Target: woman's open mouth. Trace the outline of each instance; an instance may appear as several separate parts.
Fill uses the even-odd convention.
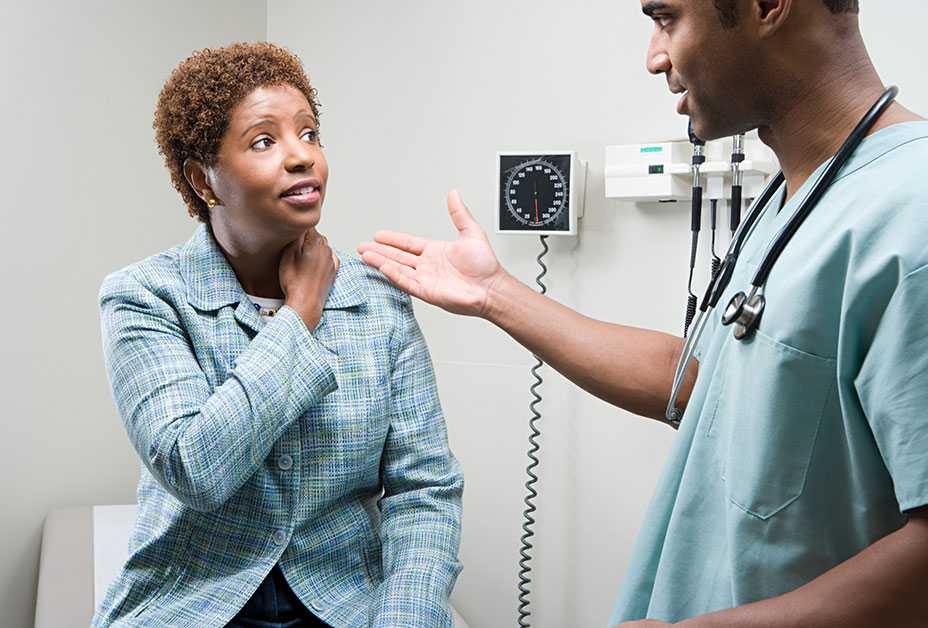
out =
[[[282,194],[281,198],[288,203],[294,205],[311,205],[316,203],[320,200],[321,196],[320,190],[318,186],[313,184],[301,184],[290,189]]]

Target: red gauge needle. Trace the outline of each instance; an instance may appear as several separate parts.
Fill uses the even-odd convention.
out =
[[[536,217],[536,223],[540,223],[539,210],[537,191],[537,182],[533,183],[534,193],[534,201]]]

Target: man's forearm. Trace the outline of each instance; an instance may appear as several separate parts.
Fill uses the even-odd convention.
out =
[[[682,628],[835,628],[916,628],[928,625],[928,598],[923,591],[928,577],[928,519],[914,516],[905,527],[881,540],[803,587],[779,597],[692,619],[676,624]]]
[[[672,384],[676,361],[682,349],[683,339],[664,333],[602,322],[589,318],[538,293],[507,274],[493,286],[490,292],[486,318],[507,332],[517,341],[583,389],[608,402],[642,416],[663,419]],[[691,391],[697,368],[694,361],[680,395],[679,406],[684,407]]]

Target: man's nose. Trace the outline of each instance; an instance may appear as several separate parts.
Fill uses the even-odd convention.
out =
[[[653,74],[669,73],[671,66],[670,58],[668,54],[661,44],[657,35],[652,37],[648,51],[647,64],[647,70]]]

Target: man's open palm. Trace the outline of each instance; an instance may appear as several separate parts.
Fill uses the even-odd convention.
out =
[[[448,211],[460,237],[452,242],[426,239],[406,234],[389,231],[377,232],[374,242],[362,243],[357,250],[366,263],[379,270],[395,285],[409,294],[453,313],[480,316],[486,313],[489,290],[504,273],[484,232],[476,222],[455,191],[448,195]]]

